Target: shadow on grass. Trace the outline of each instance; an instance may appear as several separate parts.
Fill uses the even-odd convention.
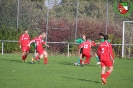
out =
[[[17,62],[22,63],[22,61],[18,60],[8,60],[12,62]]]
[[[71,62],[58,62],[59,64],[64,65],[75,65]]]
[[[13,62],[21,63],[23,62],[19,60],[15,60],[5,59],[0,59],[1,60]]]
[[[70,62],[58,62],[59,64],[64,65],[68,65],[75,66],[74,63]],[[85,64],[87,65],[83,65],[85,66],[98,67],[98,65],[97,65]],[[79,66],[80,66],[80,65],[79,64]]]
[[[101,82],[90,80],[77,78],[67,77],[61,77],[63,78],[76,80],[83,81],[91,82],[95,83],[99,83]]]

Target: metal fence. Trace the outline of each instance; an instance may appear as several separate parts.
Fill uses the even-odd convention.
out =
[[[17,32],[21,32],[18,30],[23,30],[28,27],[32,39],[34,37],[40,32],[45,32],[47,33],[46,42],[74,42],[75,39],[79,38],[83,34],[89,35],[92,40],[98,40],[99,38],[99,33],[102,32],[106,34],[109,34],[110,36],[111,43],[116,44],[122,44],[122,22],[125,20],[133,20],[132,15],[133,17],[133,12],[126,17],[123,17],[116,13],[115,10],[116,9],[118,10],[115,5],[117,4],[114,4],[120,0],[109,1],[111,0],[59,0],[0,0],[0,30],[2,30],[6,29],[7,31],[11,31],[15,34],[20,34]],[[54,51],[62,52],[62,51],[67,45],[60,44],[50,44],[53,48],[54,46]],[[4,35],[8,36],[9,35],[4,34],[1,31],[0,40],[15,40],[19,38],[13,37],[14,38],[3,37],[3,35]],[[132,2],[132,0],[127,0],[127,2]],[[61,47],[58,50],[57,47]],[[129,28],[130,26],[127,25]],[[1,46],[0,49],[2,48]],[[117,50],[118,46],[116,49]]]

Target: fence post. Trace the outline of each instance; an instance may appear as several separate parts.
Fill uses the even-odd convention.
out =
[[[106,35],[108,32],[108,0],[106,0]]]
[[[77,37],[77,32],[78,26],[77,28],[78,24],[78,14],[79,4],[79,0],[78,0],[77,5],[76,18],[76,22],[75,35],[75,41]]]
[[[68,58],[69,56],[69,42],[68,44]]]
[[[19,11],[20,7],[19,9],[20,5],[19,7],[20,1],[21,0],[18,0],[17,12],[17,31],[18,31],[19,19]]]
[[[47,12],[46,25],[46,43],[48,40],[48,31],[49,19],[49,2],[48,0]]]
[[[122,57],[124,57],[124,41],[125,35],[124,37],[125,29],[125,22],[123,20],[123,28],[122,41]]]
[[[4,53],[4,42],[2,40],[2,56]]]

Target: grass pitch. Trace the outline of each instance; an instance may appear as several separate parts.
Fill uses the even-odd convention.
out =
[[[0,55],[0,88],[133,88],[133,60],[121,59],[116,58],[115,60],[114,69],[113,73],[111,75],[107,80],[108,85],[102,85],[101,82],[100,75],[101,69],[97,64],[96,66],[96,61],[93,57],[91,60],[91,61],[90,65],[85,65],[84,67],[78,66],[74,66],[73,62],[77,61],[77,58],[79,57],[69,57],[69,58],[65,56],[49,56],[49,60],[48,65],[44,65],[43,62],[43,58],[39,63],[37,62],[34,64],[30,64],[31,56],[33,55],[29,55],[27,59],[28,62],[26,63],[21,62],[21,55],[19,54],[6,54],[4,55]]]

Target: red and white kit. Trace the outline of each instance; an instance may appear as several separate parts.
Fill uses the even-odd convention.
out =
[[[112,49],[112,45],[108,42],[106,41],[102,43],[99,45],[98,51],[98,55],[100,59],[101,65],[102,66],[107,66],[108,67],[113,66],[113,64],[112,60],[114,59],[114,54]]]
[[[30,51],[29,50],[29,46],[26,46],[29,44],[30,40],[30,36],[27,34],[22,34],[19,39],[19,46],[21,46],[22,52]]]
[[[80,48],[83,48],[82,53],[82,57],[84,57],[85,55],[86,59],[84,62],[84,64],[88,64],[87,63],[89,64],[90,63],[91,53],[91,48],[92,46],[96,46],[96,44],[92,41],[86,40],[88,41],[83,42],[80,46]]]
[[[42,37],[37,37],[33,39],[32,39],[30,43],[35,42],[36,44],[36,48],[37,52],[41,55],[43,54],[45,50],[43,48],[43,44],[45,44],[45,43]]]

